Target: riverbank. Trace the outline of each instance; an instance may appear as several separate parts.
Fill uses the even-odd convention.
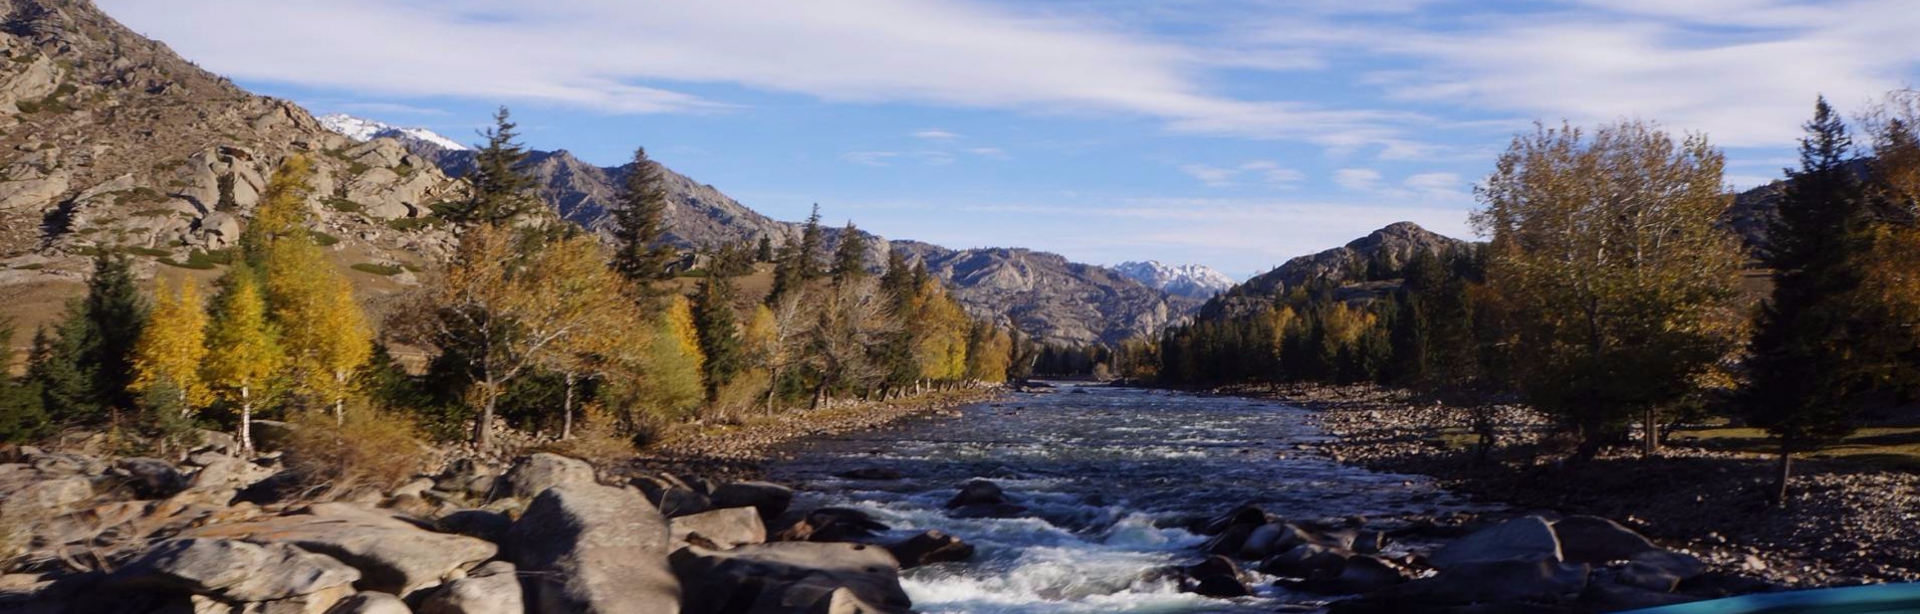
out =
[[[772,449],[781,444],[807,437],[838,434],[875,428],[914,416],[951,410],[962,405],[989,401],[1004,393],[1005,388],[994,386],[930,392],[897,400],[880,402],[857,402],[810,411],[787,411],[771,415],[750,417],[738,424],[679,424],[639,452],[626,466],[636,472],[669,472],[718,479],[753,479],[761,477]]]
[[[1690,551],[1719,570],[1796,588],[1920,580],[1920,526],[1913,511],[1920,499],[1920,476],[1857,461],[1797,460],[1790,505],[1784,509],[1765,505],[1766,489],[1774,477],[1775,457],[1716,449],[1680,433],[1650,460],[1635,450],[1613,449],[1588,463],[1567,463],[1565,447],[1551,437],[1546,417],[1519,405],[1497,408],[1494,421],[1499,444],[1479,463],[1467,413],[1462,409],[1416,404],[1406,392],[1369,386],[1295,386],[1222,388],[1215,393],[1274,400],[1315,411],[1315,421],[1334,439],[1313,445],[1334,459],[1376,470],[1432,476],[1451,490],[1521,510],[1548,510],[1561,514],[1586,514],[1617,519],[1669,547]]]

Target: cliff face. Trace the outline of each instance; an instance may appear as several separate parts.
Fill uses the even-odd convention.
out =
[[[912,241],[896,241],[891,245],[927,262],[930,271],[952,281],[956,298],[978,317],[1003,317],[1041,340],[1083,344],[1118,341],[1135,335],[1152,334],[1198,307],[1196,299],[1166,294],[1106,268],[1070,262],[1057,254],[1005,248],[954,250]]]

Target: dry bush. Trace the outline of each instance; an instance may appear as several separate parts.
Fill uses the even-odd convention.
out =
[[[766,394],[770,381],[766,372],[757,370],[750,370],[740,374],[730,382],[719,389],[715,399],[708,411],[707,417],[712,421],[724,424],[740,424],[749,416],[763,414],[765,409]]]
[[[581,417],[574,425],[572,438],[542,446],[542,450],[582,459],[602,468],[630,458],[636,454],[631,439],[620,432],[619,420],[602,406],[596,403],[589,403],[581,408]]]
[[[367,492],[387,492],[406,482],[419,472],[429,453],[421,442],[418,428],[410,418],[403,415],[362,406],[348,408],[342,423],[326,412],[304,412],[293,420],[295,427],[284,447],[284,461],[289,471],[299,478],[305,491],[320,500],[334,499]]]

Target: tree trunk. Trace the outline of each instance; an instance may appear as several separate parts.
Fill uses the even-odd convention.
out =
[[[1791,452],[1787,444],[1783,442],[1780,451],[1780,461],[1773,499],[1774,504],[1781,507],[1788,506],[1789,482],[1791,471]]]
[[[778,388],[779,372],[778,368],[769,368],[770,376],[769,388],[766,395],[766,402],[765,404],[766,414],[770,416],[775,413],[775,399]]]
[[[1645,408],[1643,424],[1644,430],[1643,440],[1644,448],[1644,456],[1651,457],[1658,453],[1659,443],[1659,435],[1656,408],[1650,405]]]
[[[238,436],[240,448],[244,452],[250,452],[254,449],[251,437],[251,424],[252,420],[251,411],[250,388],[243,385],[240,389],[241,401],[241,421]]]
[[[573,403],[575,387],[575,375],[569,371],[565,376],[565,393],[563,399],[563,424],[561,440],[570,440],[573,421]]]
[[[483,385],[483,393],[486,397],[485,401],[482,406],[482,411],[476,422],[473,442],[477,448],[484,450],[491,449],[491,421],[495,411],[498,394],[490,385]]]
[[[334,415],[336,419],[336,426],[344,426],[344,404],[345,396],[343,395],[335,399],[334,406]],[[346,373],[343,371],[335,371],[335,377],[336,383],[341,385],[341,389],[344,390],[344,384],[346,380]]]

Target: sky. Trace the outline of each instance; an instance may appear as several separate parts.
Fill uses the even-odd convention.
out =
[[[777,219],[798,220],[817,202],[828,222],[954,247],[1029,246],[1100,265],[1143,259],[1204,264],[1240,279],[1399,221],[1413,221],[1442,234],[1472,239],[1473,189],[1513,137],[1538,121],[1589,126],[1624,119],[1652,120],[1674,133],[1701,132],[1727,152],[1729,188],[1753,187],[1781,176],[1817,94],[1852,112],[1920,78],[1920,13],[1910,0],[1143,0],[542,0],[98,0],[111,16],[253,91],[294,100],[318,114],[342,112],[473,141],[496,107],[508,105],[533,149],[564,149],[598,165],[619,165],[642,145],[652,157]]]

